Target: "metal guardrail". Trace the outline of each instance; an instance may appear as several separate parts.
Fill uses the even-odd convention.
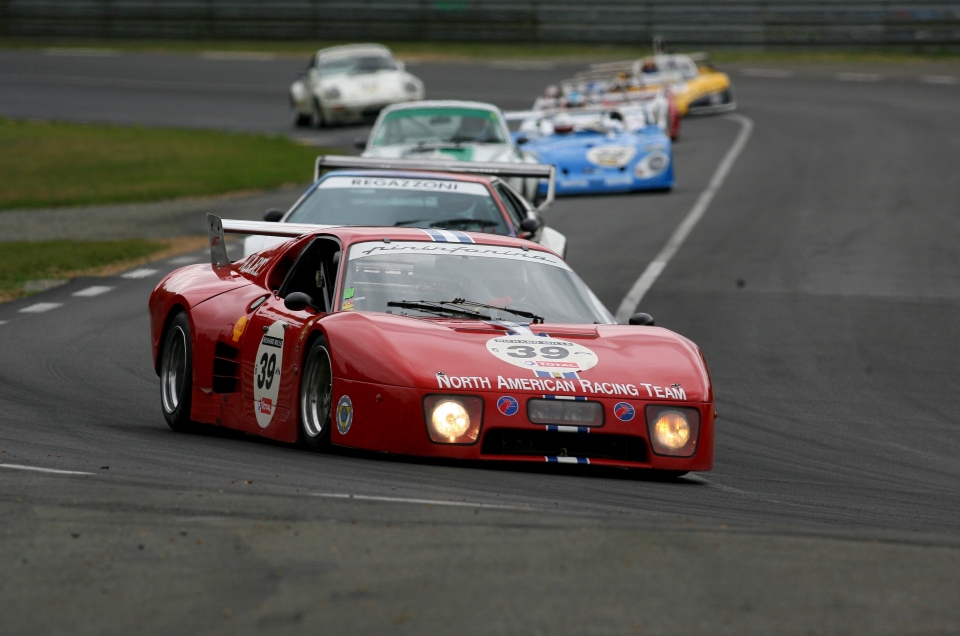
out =
[[[45,37],[257,39],[494,41],[507,42],[593,42],[646,45],[655,36],[662,36],[670,46],[779,46],[804,45],[960,48],[960,4],[955,0],[699,0],[598,0],[592,3],[568,0],[270,0],[0,0],[0,36]]]

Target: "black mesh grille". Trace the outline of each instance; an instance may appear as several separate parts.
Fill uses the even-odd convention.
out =
[[[487,455],[531,455],[584,457],[594,459],[607,459],[643,463],[648,461],[647,446],[643,438],[624,435],[589,433],[590,434],[556,432],[540,430],[492,429],[484,435],[481,453]]]

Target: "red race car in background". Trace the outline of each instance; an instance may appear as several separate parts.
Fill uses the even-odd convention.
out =
[[[170,427],[182,432],[213,424],[318,450],[328,444],[397,454],[465,459],[594,464],[658,470],[670,474],[709,470],[713,465],[714,413],[710,376],[700,350],[691,341],[653,324],[647,314],[636,314],[629,325],[618,325],[594,295],[558,255],[534,243],[499,235],[403,228],[353,227],[324,228],[260,222],[224,221],[210,215],[212,265],[190,265],[170,273],[154,290],[149,303],[155,368],[161,379],[161,408]],[[234,263],[226,258],[224,231],[296,238]]]

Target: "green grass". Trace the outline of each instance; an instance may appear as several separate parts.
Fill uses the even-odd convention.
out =
[[[43,279],[65,279],[88,274],[101,274],[125,265],[141,262],[170,248],[171,242],[136,239],[112,241],[73,241],[11,242],[0,243],[0,301],[24,295],[23,283]]]
[[[424,42],[384,41],[397,55],[408,58],[463,59],[504,59],[590,61],[633,58],[651,54],[649,42],[634,46],[567,43]],[[131,40],[0,38],[0,48],[40,49],[54,47],[104,48],[136,52],[198,53],[205,51],[247,51],[302,56],[306,57],[320,48],[346,43],[340,41],[302,40],[280,41],[252,40]],[[740,62],[808,62],[831,63],[868,62],[893,63],[920,61],[960,61],[960,53],[939,50],[927,47],[921,50],[893,49],[888,50],[845,48],[833,49],[799,47],[779,50],[714,49],[710,55],[717,61]],[[680,47],[686,50],[703,47]]]
[[[147,201],[275,188],[285,184],[302,183],[311,179],[315,157],[325,150],[298,145],[286,137],[206,131],[20,121],[0,119],[0,209],[27,208]]]

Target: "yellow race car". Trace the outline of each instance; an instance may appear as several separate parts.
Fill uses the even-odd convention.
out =
[[[736,108],[732,85],[728,75],[718,70],[709,63],[706,54],[658,54],[642,59],[636,72],[638,76],[643,78],[646,83],[658,83],[662,81],[670,86],[680,115],[717,113],[731,111]]]

